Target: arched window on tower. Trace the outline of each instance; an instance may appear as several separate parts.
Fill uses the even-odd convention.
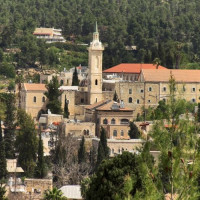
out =
[[[98,80],[96,78],[95,83],[95,85],[98,85]]]
[[[106,118],[103,120],[103,124],[108,124],[108,120]]]
[[[115,124],[115,122],[116,122],[114,118],[111,120],[111,124]]]

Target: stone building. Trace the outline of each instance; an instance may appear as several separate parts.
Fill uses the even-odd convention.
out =
[[[35,119],[37,119],[41,110],[45,110],[47,101],[46,97],[44,94],[47,90],[45,86],[45,84],[26,83],[25,83],[23,83],[22,86],[22,88],[20,92],[21,108],[23,109]]]
[[[157,66],[153,64],[135,63],[122,63],[120,64],[110,68],[103,71],[103,78],[109,80],[116,79],[120,80],[133,82],[138,80],[140,74],[142,69],[166,69],[165,67],[161,66]]]
[[[39,39],[44,39],[47,43],[60,42],[64,42],[66,41],[62,35],[61,31],[62,33],[62,30],[61,29],[49,28],[45,28],[41,27],[43,28],[36,28],[34,32],[33,31],[33,35],[34,35]]]
[[[46,71],[42,74],[40,74],[40,83],[46,83],[51,81],[53,76],[57,76],[59,82],[61,86],[71,86],[72,84],[72,79],[75,68],[75,67],[74,67],[69,70],[63,69],[65,70],[57,74],[56,73],[52,74],[51,74],[47,71],[46,73]],[[88,74],[88,68],[85,66],[78,65],[80,66],[76,67],[77,70],[78,78],[80,82],[86,78]]]
[[[107,139],[107,144],[110,150],[110,157],[114,157],[115,155],[122,154],[123,151],[127,151],[132,152],[138,150],[136,149],[142,147],[142,146],[145,142],[144,140],[140,139],[121,140],[115,139]],[[97,138],[93,138],[92,141],[92,146],[96,149],[98,149],[99,141],[101,139]]]
[[[100,130],[101,126],[104,127],[107,132],[107,136],[108,138],[112,138],[129,139],[128,131],[129,129],[129,121],[132,120],[133,116],[133,110],[129,108],[124,106],[123,102],[119,103],[115,102],[111,100],[106,100],[108,101],[102,101],[85,107],[85,121],[91,121],[96,123],[96,135],[100,137]]]

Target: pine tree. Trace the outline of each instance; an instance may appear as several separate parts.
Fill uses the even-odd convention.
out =
[[[67,99],[65,98],[64,112],[64,118],[69,118],[69,114],[71,114],[69,112]]]
[[[113,97],[113,101],[117,102],[118,100],[118,96],[116,92],[116,90]]]
[[[35,177],[38,178],[44,178],[45,176],[45,164],[44,157],[43,146],[43,142],[41,136],[41,132],[39,135],[38,151],[38,158],[37,165],[35,171]]]
[[[129,132],[128,133],[131,139],[138,139],[140,137],[140,133],[137,127],[134,123],[135,122],[130,122],[129,126],[130,128]]]
[[[51,109],[49,110],[54,114],[62,114],[62,111],[61,104],[58,98],[59,98],[62,93],[58,88],[60,87],[60,85],[56,76],[53,76],[52,80],[46,85],[46,87],[48,91],[44,93],[46,94],[45,95],[48,99],[47,109]]]
[[[86,155],[85,148],[85,139],[83,135],[82,138],[78,152],[78,162],[79,164],[83,162],[85,162],[86,157],[85,153]]]
[[[72,82],[72,86],[79,86],[79,82],[78,75],[76,67],[75,68],[73,75]]]
[[[4,140],[2,135],[1,120],[0,121],[0,180],[4,179],[5,177],[6,179],[7,171],[6,166],[7,168],[7,166],[5,154],[5,147]]]
[[[5,111],[6,116],[4,124],[6,128],[4,132],[5,147],[6,157],[6,158],[11,159],[13,159],[15,157],[14,153],[14,144],[15,130],[16,124],[15,126],[16,115],[15,98],[16,97],[12,94],[8,94],[5,96],[6,108],[6,113]]]
[[[107,145],[107,138],[105,129],[102,126],[101,128],[100,135],[100,139],[98,148],[97,163],[97,168],[102,161],[103,160],[108,158],[109,156],[109,149]]]

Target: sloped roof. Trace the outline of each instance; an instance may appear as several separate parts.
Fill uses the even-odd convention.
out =
[[[148,64],[136,63],[122,63],[118,65],[117,65],[103,71],[103,73],[123,73],[121,72],[126,73],[135,73],[139,74],[141,71],[141,69],[156,69],[156,65],[152,64]],[[168,69],[162,66],[159,66],[158,69]]]
[[[36,35],[49,35],[53,34],[53,28],[36,28],[33,34]]]
[[[81,195],[81,189],[80,185],[67,185],[62,187],[59,189],[63,192],[63,196],[67,197],[69,199],[83,199],[83,197]]]
[[[114,110],[119,111],[134,111],[130,108],[126,107],[122,108],[120,107],[120,103],[117,103],[112,100],[108,100],[106,101],[101,101],[85,107],[87,109],[92,110],[94,109],[104,111]],[[115,103],[118,105],[119,109],[112,109],[112,105]]]
[[[180,70],[182,69],[174,70],[176,69],[168,70],[160,70],[146,69],[142,69],[141,75],[142,73],[144,80],[144,81],[151,82],[169,82],[170,76],[173,75],[173,78],[174,76],[176,82],[185,82],[183,83],[192,82],[200,82],[200,70]]]
[[[111,110],[114,111],[115,109],[112,109],[112,105],[115,103],[117,104],[119,108],[118,110],[117,108],[116,111],[133,111],[133,109],[126,107],[122,108],[120,107],[120,103],[116,103],[117,102],[111,101],[107,103],[98,107],[96,110],[107,111]]]
[[[24,83],[24,87],[26,91],[47,91],[46,86],[45,88],[45,84],[41,84],[29,83]]]
[[[105,101],[101,101],[87,106],[84,108],[91,110],[92,110],[104,104],[105,103],[107,102]]]

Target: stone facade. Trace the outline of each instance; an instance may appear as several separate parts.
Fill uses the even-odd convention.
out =
[[[63,129],[66,135],[69,134],[71,134],[75,136],[76,137],[80,137],[84,135],[84,136],[89,137],[95,136],[95,123],[91,122],[83,122],[71,120],[67,121],[65,121],[61,124],[62,128],[62,131]]]
[[[133,118],[133,110],[126,107],[122,107],[124,106],[122,105],[110,100],[106,101],[103,101],[93,105],[86,107],[85,112],[85,120],[89,122],[90,121],[95,122],[96,124],[96,135],[100,137],[100,130],[101,126],[104,127],[107,132],[107,137],[110,138],[129,138],[128,133],[129,127],[129,123]]]
[[[137,150],[137,148],[142,147],[142,146],[145,141],[140,139],[123,140],[111,139],[107,139],[107,144],[110,149],[110,157],[112,157],[118,154],[122,154],[123,151],[127,151],[131,152],[135,150]],[[93,140],[92,138],[92,144],[95,149],[98,149],[99,140],[98,138],[94,138]]]
[[[99,35],[97,25],[96,23],[96,29],[94,33],[93,34],[93,40],[90,44],[89,48],[88,49],[89,55],[88,60],[88,64],[89,70],[88,77],[89,81],[88,86],[89,104],[94,104],[92,103],[98,102],[102,100],[102,58],[103,55],[102,55],[104,48],[102,44],[99,40]]]
[[[23,85],[22,83],[22,88],[20,93],[21,103],[21,108],[23,109],[35,119],[37,119],[41,110],[45,110],[47,101],[46,96],[43,94],[47,91],[44,84],[25,83]]]
[[[25,178],[24,183],[26,187],[26,192],[30,194],[28,195],[33,195],[34,197],[34,194],[38,194],[40,197],[41,199],[44,195],[44,192],[49,189],[51,190],[53,186],[53,183],[51,179],[26,179]]]

